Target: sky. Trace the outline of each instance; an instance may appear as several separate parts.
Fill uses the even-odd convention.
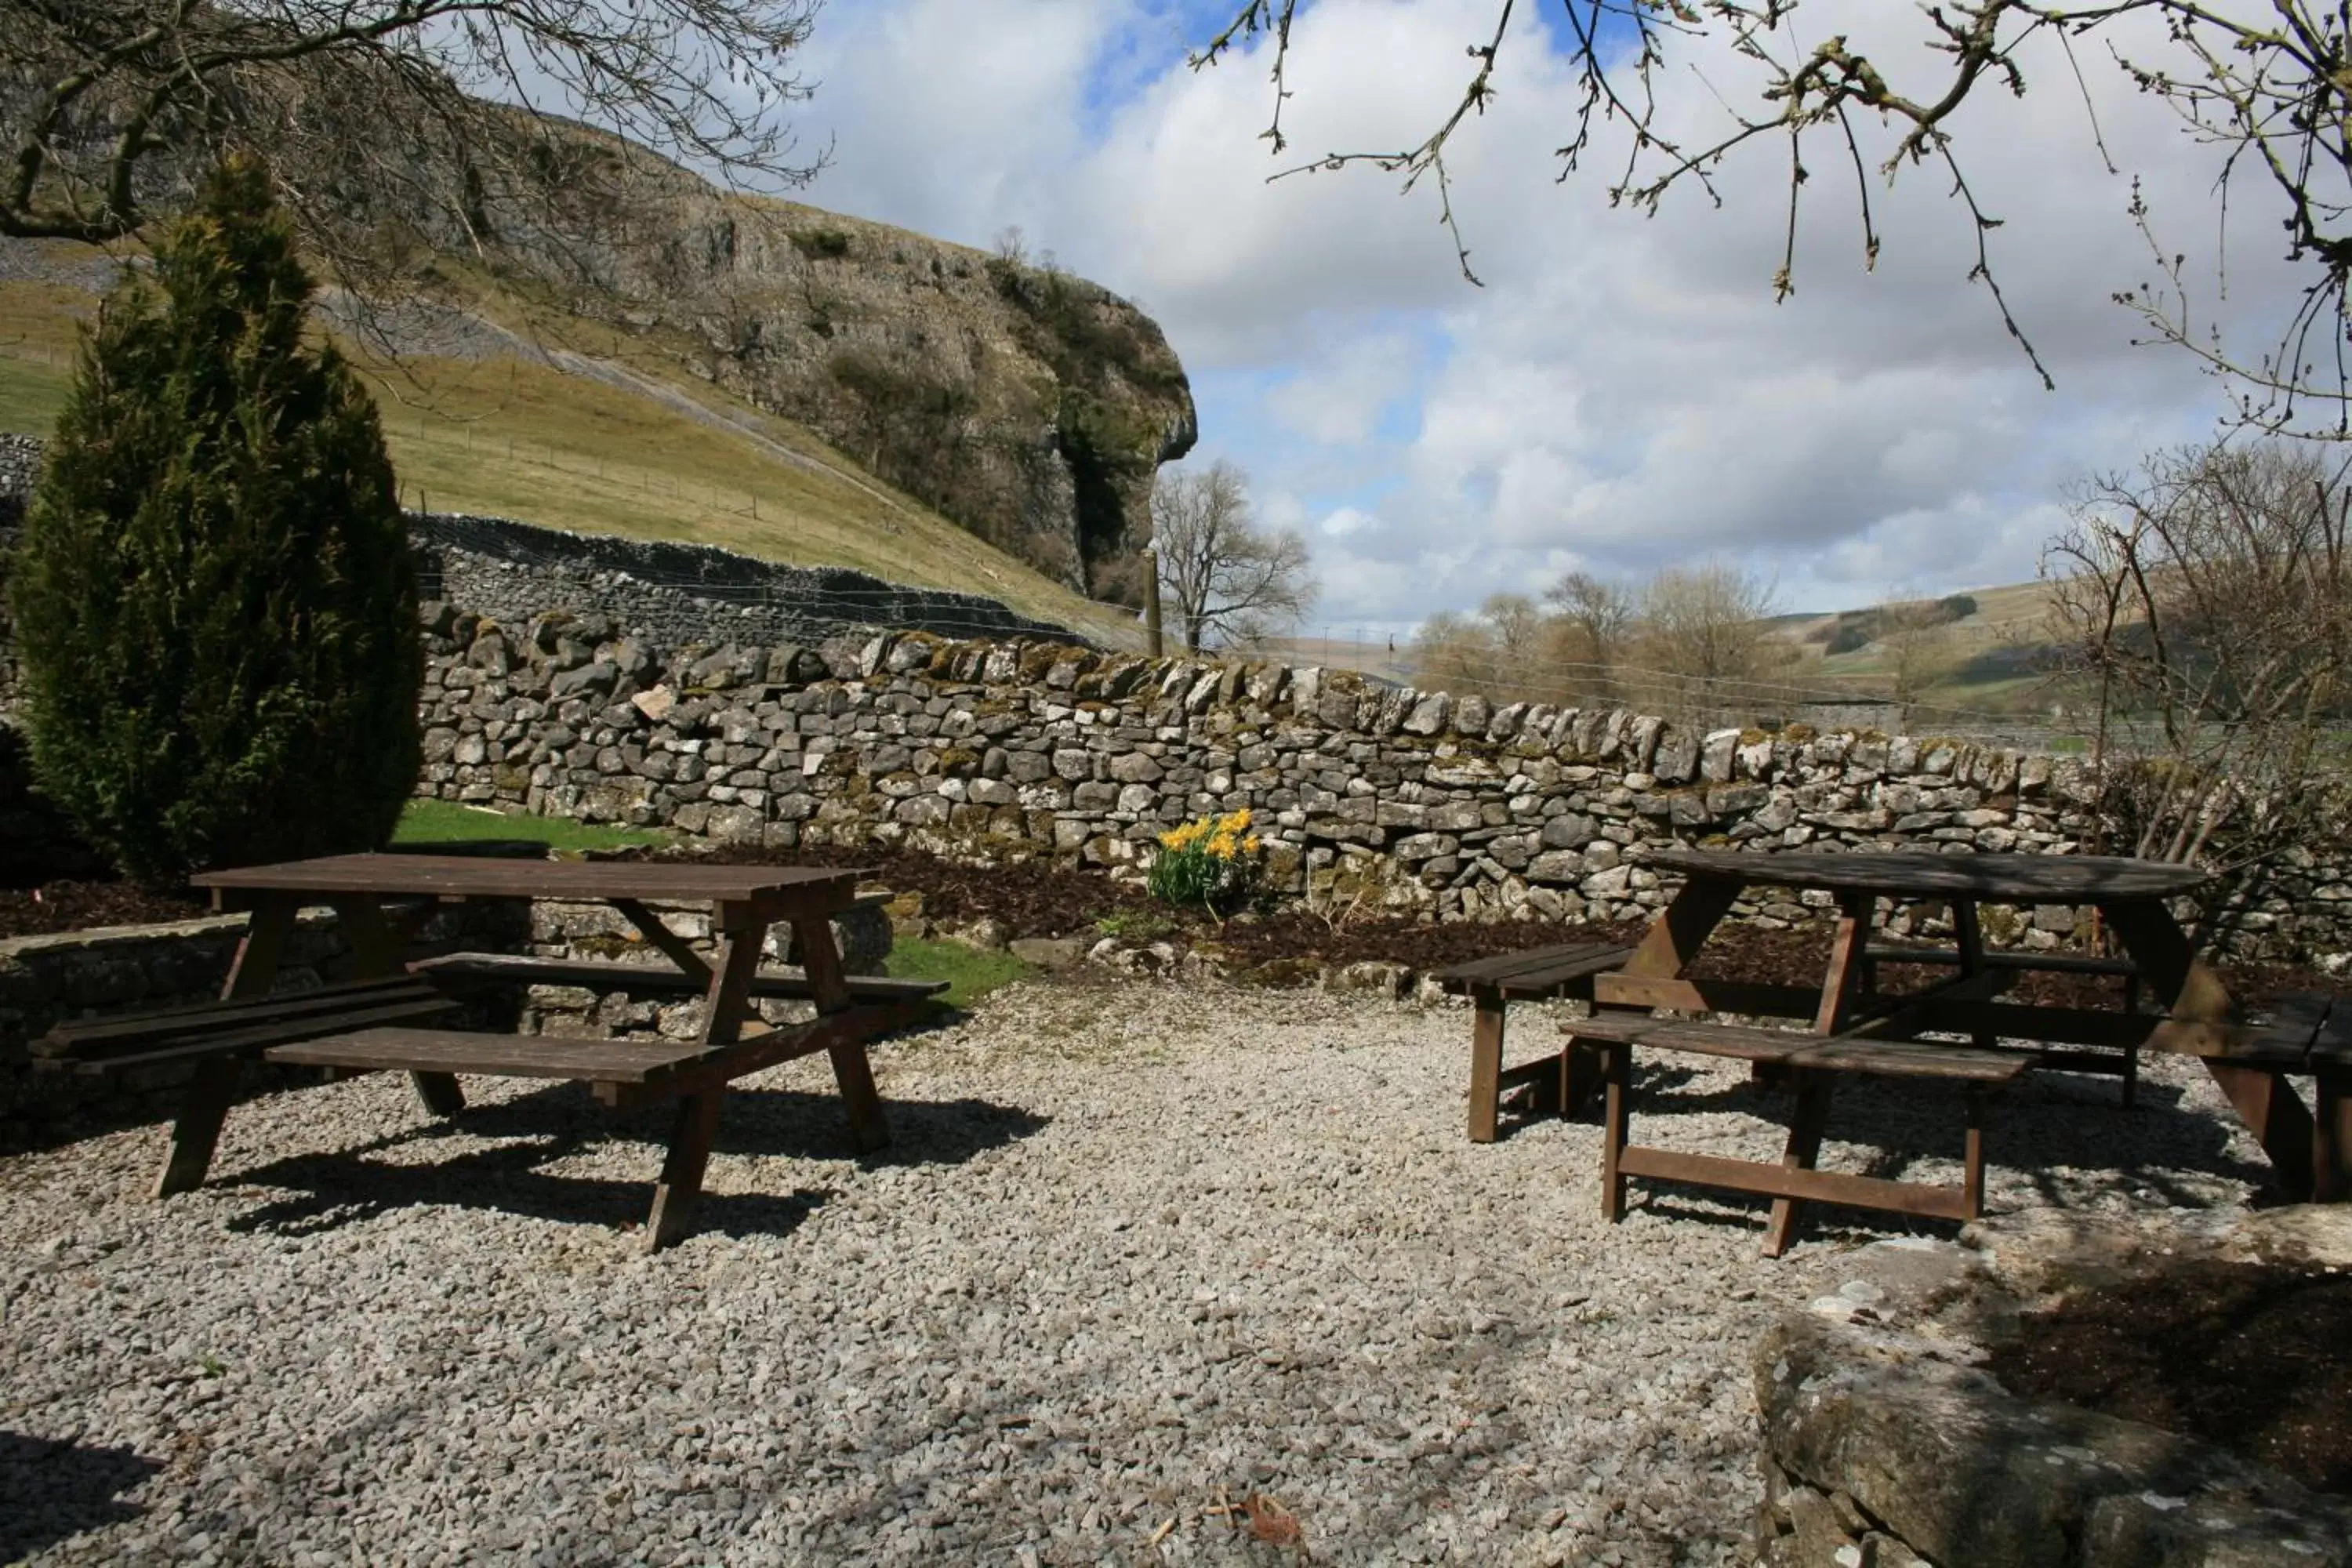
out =
[[[1552,0],[1519,0],[1487,112],[1465,123],[1449,158],[1454,208],[1484,288],[1464,281],[1433,193],[1370,168],[1267,177],[1318,153],[1408,147],[1444,119],[1470,76],[1465,47],[1492,37],[1500,0],[1315,0],[1294,32],[1282,157],[1261,136],[1275,105],[1265,40],[1199,72],[1185,64],[1239,0],[831,0],[798,67],[818,89],[793,116],[803,151],[830,144],[831,163],[795,199],[986,248],[1016,226],[1029,247],[1139,303],[1162,326],[1191,376],[1202,436],[1186,468],[1228,459],[1246,472],[1258,520],[1307,538],[1322,594],[1306,630],[1379,637],[1505,590],[1535,593],[1574,569],[1635,583],[1661,568],[1721,558],[1770,581],[1779,608],[1823,610],[2030,579],[2080,482],[2215,431],[2224,393],[2179,346],[2134,345],[2145,327],[2110,296],[2149,279],[2150,251],[2127,213],[2137,175],[2166,250],[2189,252],[2198,309],[2215,306],[2216,155],[2089,47],[2080,89],[2063,54],[2028,49],[2026,96],[1982,90],[1954,121],[1963,168],[1987,213],[1995,276],[2058,384],[2045,392],[1979,283],[1970,222],[1934,167],[1870,180],[1883,252],[1864,269],[1852,172],[1827,142],[1812,147],[1790,300],[1774,303],[1788,193],[1785,143],[1756,145],[1724,170],[1719,207],[1696,187],[1672,192],[1654,218],[1608,207],[1605,157],[1562,183],[1553,150],[1570,135],[1577,90]],[[2224,312],[2233,342],[2290,302],[2295,286],[2257,187],[2232,196]],[[1848,31],[1905,89],[1941,91],[1912,8],[1878,0],[1810,0],[1805,38]],[[1752,79],[1717,44],[1661,77],[1662,124],[1713,126]]]

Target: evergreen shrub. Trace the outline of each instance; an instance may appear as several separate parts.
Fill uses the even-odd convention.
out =
[[[128,876],[164,884],[194,868],[382,847],[414,787],[420,758],[415,709],[423,673],[414,564],[375,408],[361,381],[331,344],[305,340],[311,286],[261,167],[234,159],[211,176],[195,208],[157,239],[152,279],[134,275],[109,297],[83,346],[16,557],[12,596],[24,663],[26,723],[37,780],[81,833]]]

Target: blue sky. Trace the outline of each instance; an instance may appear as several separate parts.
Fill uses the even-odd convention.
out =
[[[1433,611],[1470,608],[1495,590],[1536,591],[1572,568],[1630,579],[1710,556],[1734,559],[1776,582],[1782,607],[1829,607],[2031,578],[2073,482],[2212,430],[2221,397],[2179,351],[2132,346],[2137,322],[2108,298],[2146,273],[2146,247],[2124,214],[2134,173],[2144,176],[2168,243],[2210,237],[2211,163],[2158,107],[2094,71],[2091,89],[2118,174],[2102,166],[2062,60],[2027,58],[2050,90],[1969,107],[1958,126],[1972,183],[2006,225],[1994,238],[2003,288],[2060,384],[2045,394],[2009,342],[1984,290],[1966,281],[1973,241],[1937,176],[1913,171],[1874,195],[1886,247],[1874,272],[1861,268],[1851,184],[1811,184],[1791,300],[1772,303],[1786,185],[1773,153],[1735,168],[1721,211],[1689,191],[1651,220],[1607,208],[1601,178],[1554,182],[1575,96],[1551,5],[1520,0],[1492,110],[1464,130],[1453,158],[1455,206],[1486,288],[1463,282],[1430,192],[1407,195],[1378,171],[1265,178],[1314,152],[1409,146],[1442,120],[1468,78],[1465,47],[1491,36],[1498,0],[1316,0],[1297,29],[1284,161],[1257,138],[1273,109],[1265,42],[1197,74],[1183,62],[1234,11],[1223,0],[833,0],[803,67],[820,89],[794,115],[805,146],[834,144],[834,163],[798,199],[985,247],[1015,225],[1030,247],[1145,305],[1191,372],[1202,434],[1192,465],[1226,458],[1247,471],[1260,518],[1307,538],[1324,589],[1315,624],[1402,634]],[[1933,58],[1886,29],[1916,24],[1884,0],[1815,0],[1802,9],[1815,36],[1848,30],[1925,89]],[[1718,112],[1707,87],[1737,98],[1738,65],[1717,53],[1666,80],[1668,121],[1687,126]],[[2242,239],[2231,254],[2233,313],[2271,311],[2289,286],[2275,256]]]

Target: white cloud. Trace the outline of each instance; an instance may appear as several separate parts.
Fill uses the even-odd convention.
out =
[[[1563,186],[1549,153],[1569,133],[1575,84],[1531,25],[1518,29],[1498,68],[1499,96],[1454,143],[1452,197],[1486,289],[1462,282],[1431,190],[1401,196],[1394,177],[1365,170],[1267,181],[1268,52],[1263,45],[1195,74],[1144,0],[876,0],[825,14],[819,123],[838,131],[840,162],[812,199],[978,243],[1013,222],[1080,271],[1151,304],[1202,388],[1202,453],[1238,459],[1259,488],[1261,517],[1312,539],[1331,617],[1409,622],[1580,566],[1633,575],[1709,552],[1748,559],[1797,595],[1855,597],[1898,581],[1925,591],[2029,576],[2067,479],[2209,429],[2220,400],[2184,353],[2130,344],[2138,324],[2107,297],[2148,276],[2147,251],[2124,211],[2138,172],[2168,249],[2209,237],[2214,160],[2093,50],[2083,57],[2102,132],[2124,174],[2104,168],[2064,57],[2037,43],[2021,57],[2036,91],[1982,93],[1956,121],[1959,150],[1984,209],[2006,221],[1988,240],[2009,307],[2060,384],[2045,393],[1978,283],[1973,227],[1934,166],[1867,182],[1884,248],[1874,273],[1861,268],[1857,200],[1841,147],[1817,146],[1797,246],[1794,297],[1772,303],[1787,189],[1775,150],[1751,146],[1729,164],[1719,211],[1696,188],[1675,193],[1654,220],[1606,207],[1607,148]],[[1491,33],[1495,0],[1322,0],[1298,20],[1284,121],[1298,160],[1331,150],[1408,146],[1444,118],[1467,77],[1463,47]],[[2256,189],[2235,210],[2230,321],[2241,333],[2276,317],[2294,292]],[[1878,0],[1811,0],[1810,26],[1874,41],[1924,22]],[[1663,74],[1664,123],[1681,132],[1721,112],[1705,82],[1675,69]],[[1940,60],[1907,45],[1876,52],[1898,87],[1926,88]],[[1710,55],[1713,88],[1738,100],[1740,66]]]

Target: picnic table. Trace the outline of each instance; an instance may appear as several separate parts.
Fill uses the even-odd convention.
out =
[[[1724,1187],[1773,1197],[1767,1252],[1785,1249],[1807,1199],[1949,1217],[1975,1217],[1981,1206],[1985,1099],[2027,1068],[2114,1072],[2129,1083],[2141,1047],[2197,1053],[2294,1194],[2341,1189],[2342,1139],[2314,1140],[2314,1121],[2276,1064],[2231,1057],[2250,1041],[2226,1027],[2239,1016],[2231,996],[2178,922],[2168,901],[2200,887],[2206,874],[2194,867],[2107,857],[1981,853],[1665,850],[1648,858],[1653,868],[1684,873],[1686,880],[1622,967],[1592,979],[1593,1018],[1563,1026],[1574,1048],[1597,1050],[1606,1090],[1602,1205],[1611,1219],[1622,1215],[1626,1178],[1638,1176]],[[1778,1164],[1678,1152],[1629,1142],[1630,1066],[1635,1047],[1748,1058],[1764,1075],[1793,1079],[1797,1097],[1786,1152]],[[1968,1087],[1969,1116],[1963,1180],[1957,1188],[1816,1171],[1833,1081],[1842,1073],[1953,1080]],[[1818,986],[1714,979],[1702,973],[1706,942],[1748,889],[1766,885],[1828,892],[1838,914],[1825,972]],[[2122,960],[1988,951],[1978,910],[1983,904],[2091,906],[2123,949]],[[2036,967],[2121,974],[2132,987],[2116,1009],[2032,1005],[2002,996],[2020,974]],[[1947,904],[1955,935],[1949,949],[1903,947],[1873,941],[1881,902]],[[1922,989],[1895,994],[1878,986],[1878,967],[1892,963],[1936,964],[1955,973]],[[1652,1008],[1801,1020],[1806,1031],[1654,1018]]]
[[[335,909],[362,984],[409,971],[444,985],[514,982],[701,992],[706,1002],[699,1037],[685,1041],[556,1037],[385,1024],[266,1047],[263,1059],[351,1072],[407,1070],[429,1111],[453,1117],[464,1108],[459,1073],[579,1079],[615,1109],[675,1100],[675,1121],[646,1228],[648,1249],[664,1247],[688,1234],[728,1085],[752,1071],[821,1051],[829,1055],[856,1147],[868,1152],[887,1142],[888,1129],[866,1049],[869,1039],[918,1020],[935,984],[845,975],[829,918],[853,906],[858,870],[709,864],[495,859],[465,855],[350,854],[196,875],[221,910],[251,911],[223,992],[224,1001],[268,997],[299,908],[322,902]],[[407,967],[385,900],[412,900],[412,927],[444,902],[533,898],[602,902],[615,908],[663,962],[642,963],[454,953]],[[218,1050],[201,1056],[174,1127],[158,1196],[200,1185],[233,1098],[244,1051]],[[718,952],[708,961],[654,906],[708,906]],[[756,1015],[759,997],[793,996],[814,1002],[816,1016],[804,1024],[772,1027]],[[769,931],[779,924],[791,928],[800,973],[762,972],[760,964]]]

